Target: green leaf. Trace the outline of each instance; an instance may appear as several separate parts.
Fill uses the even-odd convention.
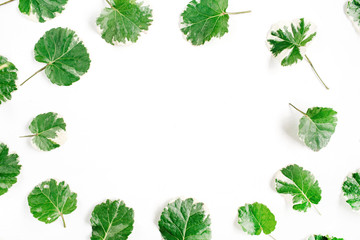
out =
[[[50,112],[48,113],[41,114],[34,118],[29,127],[29,129],[33,135],[23,136],[26,137],[31,137],[34,145],[43,151],[49,151],[59,147],[62,140],[63,140],[64,134],[66,130],[66,125],[63,118],[58,117],[57,113]]]
[[[60,86],[69,86],[80,79],[80,77],[88,71],[91,62],[87,50],[74,31],[62,28],[54,28],[45,33],[45,35],[39,40],[35,46],[35,59],[39,62],[47,64],[22,83],[22,85],[38,73],[44,70],[47,76],[51,81],[53,83]]]
[[[230,14],[234,14],[249,13],[250,11],[231,13],[226,12],[228,5],[228,0],[200,0],[200,3],[196,0],[192,0],[187,6],[185,10],[182,14],[182,25],[181,30],[186,36],[187,40],[191,42],[194,45],[203,45],[206,41],[210,41],[213,37],[220,38],[225,35],[228,31],[228,22]]]
[[[160,220],[158,223],[160,231],[164,240],[211,240],[211,230],[210,228],[211,222],[210,216],[205,211],[203,203],[195,203],[193,199],[190,198],[185,200],[178,199],[173,202],[168,204],[161,214]]]
[[[19,165],[18,156],[17,154],[9,154],[9,150],[7,146],[4,144],[0,143],[0,196],[6,193],[17,181],[17,177],[20,173],[21,167],[21,165]]]
[[[318,235],[314,235],[310,237],[309,240],[345,240],[342,238],[338,238],[326,236]]]
[[[290,26],[285,25],[283,28],[279,28],[276,26],[271,30],[267,40],[270,45],[270,50],[275,58],[276,57],[283,53],[283,58],[281,62],[281,66],[288,66],[296,63],[300,60],[303,60],[303,53],[305,52],[307,44],[316,36],[316,32],[309,34],[311,23],[305,24],[304,18],[300,18],[302,19],[297,20],[296,27],[294,23],[291,23]]]
[[[349,17],[350,17],[353,22],[359,26],[360,26],[360,1],[358,0],[350,0],[349,2],[348,0],[346,12]]]
[[[113,45],[120,43],[126,43],[126,41],[136,42],[142,32],[148,30],[148,29],[152,22],[152,10],[147,6],[142,6],[142,3],[138,3],[134,0],[107,0],[107,2],[110,6],[110,8],[105,8],[99,17],[96,22],[100,28],[102,37],[105,41]]]
[[[308,147],[314,151],[318,151],[327,146],[331,138],[335,131],[337,124],[337,112],[330,108],[325,108],[319,107],[309,108],[306,113],[305,113],[294,106],[295,105],[289,104],[293,107],[298,111],[304,115],[300,120],[299,129],[298,133],[299,137]]]
[[[38,220],[47,224],[51,223],[55,221],[60,217],[62,218],[63,224],[65,228],[66,226],[63,215],[71,214],[77,207],[77,194],[70,191],[69,186],[65,182],[61,182],[58,184],[56,180],[52,179],[43,182],[34,188],[28,197],[28,203],[30,207],[30,210],[34,217],[38,219]]]
[[[346,201],[353,209],[357,211],[360,210],[360,173],[356,172],[351,174],[351,176],[348,176],[344,182],[342,188],[344,195],[344,196],[347,200]]]
[[[91,240],[126,240],[132,232],[134,223],[134,212],[132,208],[128,208],[123,201],[117,200],[114,201],[108,200],[107,201],[96,206],[92,212],[92,216],[90,221],[92,226],[92,233]]]
[[[268,207],[263,204],[256,202],[252,204],[247,204],[239,208],[238,213],[238,223],[242,226],[243,231],[251,235],[259,235],[263,232],[264,234],[268,235],[274,231],[277,223],[273,214]]]
[[[15,82],[17,79],[17,69],[14,64],[8,61],[6,57],[0,56],[0,104],[7,101],[7,100],[11,100],[12,96],[11,97],[12,92],[16,91],[17,87]]]
[[[321,190],[318,182],[315,178],[310,172],[295,164],[296,165],[290,165],[285,168],[281,169],[281,173],[290,181],[283,181],[275,178],[276,186],[276,191],[281,194],[291,194],[293,197],[293,209],[297,211],[301,211],[305,212],[314,204],[318,204],[321,199]]]
[[[44,0],[19,0],[19,11],[27,15],[34,15],[37,17],[38,21],[42,23],[46,21],[48,19],[53,19],[65,9],[65,6],[68,0],[50,0],[52,1]]]

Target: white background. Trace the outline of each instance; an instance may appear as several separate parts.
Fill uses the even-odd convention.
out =
[[[178,197],[192,197],[206,204],[211,214],[213,240],[270,239],[266,236],[254,237],[246,235],[237,224],[237,210],[239,206],[256,201],[264,203],[275,213],[278,224],[272,235],[278,240],[287,239],[304,240],[311,234],[329,234],[349,240],[359,239],[360,215],[352,211],[344,202],[341,192],[341,185],[346,175],[360,167],[360,91],[359,70],[360,36],[344,13],[345,1],[313,0],[294,1],[284,0],[229,0],[229,11],[253,10],[251,14],[231,16],[229,33],[220,40],[216,39],[200,47],[195,47],[185,40],[179,29],[179,17],[189,0],[148,0],[153,11],[154,21],[148,32],[134,45],[118,47],[110,46],[98,35],[95,20],[106,5],[105,1],[70,0],[63,14],[43,24],[33,22],[19,12],[16,2],[0,7],[1,36],[0,52],[19,68],[19,83],[44,65],[33,59],[33,46],[45,32],[54,27],[68,27],[75,30],[88,48],[92,61],[90,71],[71,87],[53,86],[43,72],[15,92],[12,100],[0,106],[0,141],[6,143],[12,151],[18,153],[23,167],[17,183],[8,193],[0,197],[0,240],[39,240],[90,239],[91,229],[89,221],[93,206],[107,199],[122,199],[135,210],[135,225],[131,240],[162,239],[156,225],[161,212],[168,202]],[[284,68],[272,58],[264,42],[271,25],[281,20],[292,20],[303,16],[317,25],[318,33],[307,53],[330,90],[326,91],[305,61],[293,67]],[[65,217],[69,228],[63,229],[61,221],[46,225],[33,218],[27,205],[27,196],[34,186],[50,178],[65,180],[78,195],[78,209]],[[273,184],[274,176],[280,168],[296,163],[313,172],[323,189],[323,198],[318,207],[322,213],[321,217],[312,209],[307,213],[298,213],[291,209],[292,204],[274,190]],[[313,106],[332,107],[338,112],[338,126],[328,147],[317,153],[311,151],[298,140],[297,129],[300,114],[288,106],[289,101],[303,110]],[[68,141],[59,149],[49,152],[40,152],[33,149],[29,139],[20,139],[19,136],[29,134],[27,127],[35,115],[50,111],[60,113],[67,123]]]

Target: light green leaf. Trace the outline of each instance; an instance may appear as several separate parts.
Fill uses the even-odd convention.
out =
[[[353,209],[357,211],[360,210],[360,173],[356,172],[351,174],[351,176],[348,176],[344,182],[342,188],[344,195],[344,196],[347,200],[346,201]]]
[[[80,79],[80,77],[88,71],[91,62],[87,50],[74,31],[62,28],[54,28],[45,33],[45,35],[39,40],[35,46],[35,59],[39,62],[47,64],[22,83],[22,85],[38,73],[44,70],[47,76],[51,81],[53,83],[60,86],[69,86]]]
[[[20,173],[21,167],[21,165],[19,165],[18,156],[17,154],[9,154],[9,150],[7,146],[4,144],[0,143],[0,196],[6,193],[17,181],[17,177]]]
[[[314,235],[310,237],[309,236],[309,240],[345,240],[342,238],[338,238],[326,236],[318,235]]]
[[[337,124],[337,112],[330,108],[325,108],[319,107],[309,108],[306,113],[298,109],[291,104],[289,104],[293,107],[298,111],[304,115],[300,120],[299,129],[299,137],[308,147],[314,151],[318,151],[327,146],[331,138],[335,131]]]
[[[61,13],[65,8],[65,6],[68,0],[50,0],[52,1],[46,0],[19,0],[19,11],[27,15],[34,15],[37,17],[38,21],[42,23],[46,21],[48,19],[52,19],[56,17],[56,15]]]
[[[38,220],[47,224],[51,223],[55,221],[61,216],[63,223],[64,227],[66,227],[64,216],[73,212],[77,207],[77,194],[70,191],[69,186],[65,182],[61,182],[58,184],[56,180],[52,179],[43,182],[34,188],[28,197],[28,202],[30,210],[34,217],[38,219]]]
[[[8,61],[6,57],[0,56],[0,104],[7,101],[7,100],[11,100],[12,96],[11,97],[12,92],[16,91],[17,87],[15,82],[17,79],[17,69],[14,64]]]
[[[92,216],[90,221],[92,226],[92,233],[91,240],[126,240],[132,232],[134,223],[134,212],[132,208],[128,208],[123,201],[117,200],[114,201],[108,200],[107,201],[96,206],[92,212]]]
[[[264,234],[269,235],[274,231],[277,223],[273,214],[268,207],[263,204],[256,202],[252,204],[247,204],[239,208],[238,213],[238,223],[242,226],[243,231],[251,235],[259,235],[263,232]]]
[[[60,143],[64,140],[64,134],[66,130],[66,125],[63,118],[58,117],[57,113],[50,112],[48,113],[41,114],[34,118],[29,127],[29,129],[33,135],[23,136],[24,137],[31,137],[33,142],[35,146],[44,151],[49,151],[54,149],[60,147]]]
[[[360,1],[358,0],[351,0],[347,2],[347,7],[346,12],[347,14],[355,24],[360,27]]]
[[[194,203],[193,199],[190,198],[185,200],[178,199],[170,204],[164,209],[161,215],[160,220],[158,223],[160,231],[164,240],[211,240],[211,231],[210,227],[211,223],[210,217],[205,211],[203,203]]]
[[[182,14],[182,25],[181,30],[186,36],[187,40],[191,42],[194,45],[203,45],[206,41],[210,41],[213,37],[220,38],[225,35],[228,31],[228,25],[229,15],[236,14],[249,13],[250,11],[232,13],[226,12],[228,5],[228,0],[200,0],[200,3],[196,0],[192,0],[187,6],[186,10]]]
[[[110,7],[104,9],[99,17],[96,22],[100,28],[102,37],[105,41],[113,45],[120,43],[126,43],[126,41],[136,42],[142,32],[148,30],[148,29],[152,22],[152,10],[147,6],[142,6],[142,3],[138,3],[134,0],[106,0]]]
[[[321,199],[321,190],[318,182],[315,178],[310,172],[295,164],[296,165],[290,165],[285,168],[281,169],[281,173],[290,181],[283,181],[275,178],[276,186],[276,192],[283,194],[291,194],[293,197],[293,208],[294,210],[306,212],[313,204],[318,204]]]

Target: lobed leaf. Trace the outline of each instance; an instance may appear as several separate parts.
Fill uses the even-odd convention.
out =
[[[0,56],[0,105],[8,100],[11,100],[12,96],[11,97],[12,92],[16,91],[17,89],[16,83],[17,77],[17,69],[14,64],[8,61],[6,57]]]
[[[8,191],[17,181],[17,177],[20,173],[21,167],[21,165],[19,165],[18,156],[17,154],[9,154],[9,148],[4,144],[0,143],[0,196],[8,192]]]
[[[68,0],[50,0],[52,1],[46,0],[19,0],[19,11],[27,15],[34,15],[37,17],[38,21],[42,23],[46,21],[47,19],[51,19],[55,18],[57,14],[59,14],[64,10]]]
[[[346,201],[351,207],[353,209],[357,211],[360,210],[360,172],[356,172],[351,174],[351,176],[348,176],[344,182],[342,188],[344,196],[347,200]]]

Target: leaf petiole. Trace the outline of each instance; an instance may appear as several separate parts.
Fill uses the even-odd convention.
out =
[[[0,2],[0,6],[10,3],[16,0],[8,0],[8,1],[1,3]]]
[[[268,236],[274,240],[276,240],[273,236],[269,234]]]
[[[323,81],[314,67],[312,63],[306,54],[305,53],[305,57],[307,61],[310,65],[313,70],[317,76],[318,78],[325,87],[328,91],[329,89],[325,83]]]
[[[22,83],[19,85],[22,86],[33,77],[39,73],[46,69],[47,65],[48,66],[50,65],[48,64],[42,68],[41,69],[37,71]]]
[[[35,135],[27,135],[23,136],[18,137],[20,138],[29,138],[37,136]]]
[[[316,208],[315,204],[312,204],[312,205],[316,211],[320,216],[322,216],[321,212]]]
[[[293,105],[294,104],[289,103],[289,105],[293,107],[293,108],[301,113],[306,116],[308,115],[302,111]]]
[[[253,11],[249,10],[248,11],[234,12],[227,12],[224,14],[232,15],[236,15],[241,14],[250,13]]]
[[[63,223],[64,228],[66,228],[66,225],[64,217],[62,213],[60,213],[61,218]]]

